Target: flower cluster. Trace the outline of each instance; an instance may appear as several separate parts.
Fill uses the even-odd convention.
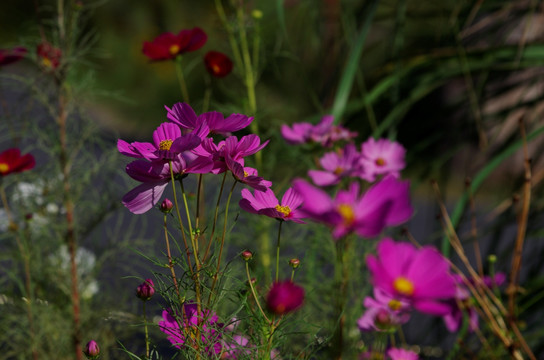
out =
[[[262,143],[258,135],[249,135],[239,138],[229,133],[242,129],[250,124],[253,118],[239,114],[233,114],[226,118],[218,112],[209,112],[197,116],[191,107],[185,103],[177,103],[171,109],[167,107],[167,117],[171,122],[162,123],[153,133],[153,143],[143,142],[128,142],[118,139],[118,151],[127,156],[139,159],[127,164],[126,172],[134,179],[143,183],[123,196],[123,204],[132,212],[136,214],[145,213],[158,203],[168,183],[173,179],[181,179],[189,174],[222,173],[228,170],[232,172],[237,180],[261,191],[265,191],[272,184],[258,176],[255,169],[244,167],[244,158],[254,154],[266,146],[268,141]],[[213,134],[231,135],[216,143],[211,136]]]

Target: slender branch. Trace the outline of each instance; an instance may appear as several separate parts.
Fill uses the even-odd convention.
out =
[[[175,64],[176,72],[180,86],[182,94],[183,99],[185,103],[189,103],[189,96],[187,87],[185,79],[183,72],[182,63],[182,57],[183,56],[179,55],[175,58]]]
[[[278,282],[279,278],[279,266],[280,248],[281,230],[284,220],[280,220],[279,222],[278,233],[277,241],[276,256],[276,268],[275,281]]]

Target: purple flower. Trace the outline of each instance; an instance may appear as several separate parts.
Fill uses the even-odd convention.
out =
[[[318,143],[323,146],[330,147],[335,142],[342,140],[349,140],[357,136],[357,132],[352,132],[340,126],[333,125],[334,119],[332,115],[325,115],[317,125],[313,125],[305,122],[293,124],[292,128],[286,125],[281,125],[281,132],[283,137],[289,144]]]
[[[153,143],[132,142],[130,144],[123,140],[119,139],[117,144],[119,152],[130,157],[141,158],[151,161],[167,160],[171,160],[178,154],[195,148],[200,144],[201,140],[200,133],[206,129],[205,123],[195,133],[191,134],[182,135],[180,128],[174,124],[170,123],[162,123],[153,133]]]
[[[445,302],[454,298],[457,290],[454,278],[450,273],[450,265],[434,247],[428,246],[418,249],[408,243],[395,243],[390,237],[380,241],[377,248],[377,257],[371,255],[365,260],[372,275],[372,281],[373,285],[396,299],[405,301],[421,312],[436,315],[445,315],[451,311],[450,305]]]
[[[168,163],[162,162],[150,162],[143,160],[135,160],[127,165],[126,172],[135,180],[142,182],[142,184],[133,189],[124,196],[122,200],[123,204],[134,214],[141,214],[146,212],[158,203],[167,185],[171,179],[170,168]],[[178,178],[190,173],[207,173],[212,169],[213,161],[209,158],[198,156],[188,152],[184,152],[175,156],[171,163],[174,176]]]
[[[26,55],[27,51],[27,49],[23,47],[13,47],[15,48],[7,49],[0,49],[0,66],[8,65],[9,64],[14,63],[20,60]]]
[[[364,172],[364,179],[373,182],[378,175],[385,175],[390,174],[396,177],[400,177],[400,171],[405,168],[405,163],[404,159],[406,151],[403,146],[396,142],[393,142],[387,139],[380,139],[376,141],[371,137],[366,142],[361,145],[361,158],[360,162]]]
[[[83,352],[89,360],[90,359],[96,359],[98,358],[100,354],[100,350],[98,345],[96,341],[94,340],[90,340],[86,345],[84,350],[83,351]]]
[[[176,347],[180,349],[185,346],[193,347],[197,346],[196,337],[197,333],[200,333],[201,343],[205,348],[205,352],[209,354],[213,353],[217,354],[221,353],[222,346],[220,341],[221,335],[218,330],[221,326],[218,322],[218,318],[216,314],[205,309],[201,314],[197,314],[197,305],[192,303],[186,303],[183,307],[183,314],[176,314],[171,310],[163,310],[162,314],[163,320],[158,323],[160,330],[167,335],[168,340]]]
[[[249,340],[247,337],[240,335],[232,335],[232,341],[223,343],[223,352],[222,359],[232,359],[234,360],[239,359],[243,359],[247,358],[252,355],[256,355],[256,349],[254,345],[250,344]]]
[[[294,189],[302,196],[304,204],[302,210],[306,216],[333,227],[333,237],[337,239],[352,232],[364,237],[372,237],[378,235],[385,227],[398,225],[406,221],[411,217],[413,210],[410,203],[409,188],[409,182],[402,182],[389,176],[369,188],[360,198],[359,191],[359,184],[351,183],[348,190],[340,190],[334,199],[330,198],[328,194],[303,180],[294,180]]]
[[[390,348],[387,352],[387,357],[388,355],[391,360],[418,360],[419,356],[414,352],[410,350],[399,348]]]
[[[150,279],[146,279],[144,282],[137,287],[136,292],[137,297],[144,301],[150,300],[152,296],[153,296],[155,292],[154,285],[153,281]]]
[[[357,324],[361,331],[381,331],[406,323],[410,317],[409,310],[411,309],[409,304],[405,301],[398,300],[390,296],[379,289],[375,287],[374,292],[375,299],[371,297],[366,297],[364,300],[364,305],[366,309],[365,313],[358,319]]]
[[[307,173],[314,183],[319,186],[328,186],[337,184],[345,177],[358,176],[361,171],[360,163],[360,155],[353,144],[348,144],[344,149],[337,152],[328,152],[320,159],[320,163],[324,170],[311,170]]]
[[[175,103],[171,109],[166,106],[165,107],[168,113],[167,118],[184,129],[191,130],[198,128],[201,124],[205,122],[209,128],[209,132],[216,134],[229,135],[229,133],[237,131],[249,126],[253,120],[253,117],[249,117],[241,114],[232,114],[225,119],[221,113],[215,111],[204,113],[198,116],[196,114],[189,104],[183,103]]]
[[[305,292],[303,288],[295,284],[289,280],[287,280],[280,282],[274,282],[267,295],[267,299],[266,299],[268,308],[274,313],[278,315],[282,315],[296,310],[303,304],[304,300]]]
[[[264,191],[255,191],[253,195],[249,190],[245,189],[242,190],[242,198],[239,203],[241,208],[251,213],[267,216],[281,220],[297,222],[298,223],[304,223],[301,219],[304,217],[298,209],[302,204],[302,197],[292,188],[287,189],[280,203],[274,193],[269,187]]]

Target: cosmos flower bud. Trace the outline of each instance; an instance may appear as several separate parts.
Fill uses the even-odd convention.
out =
[[[90,340],[86,345],[84,351],[82,352],[86,355],[87,359],[98,359],[100,354],[100,350],[98,345],[96,341],[92,340]]]
[[[167,214],[171,212],[173,207],[173,204],[169,199],[165,198],[161,204],[160,207],[161,212]]]
[[[251,251],[247,250],[246,250],[242,252],[241,257],[246,261],[248,261],[252,259],[253,255]]]
[[[148,300],[153,296],[155,292],[154,288],[154,284],[152,280],[150,279],[146,279],[143,283],[138,286],[136,292],[137,297],[144,301]]]
[[[274,314],[280,315],[294,311],[302,305],[304,301],[305,292],[303,288],[288,280],[281,282],[275,282],[272,286],[267,295],[267,306]]]
[[[292,258],[294,259],[289,260],[289,264],[293,269],[297,269],[298,268],[300,264],[300,260],[296,258]]]

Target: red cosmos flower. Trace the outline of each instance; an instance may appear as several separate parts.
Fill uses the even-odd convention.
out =
[[[228,56],[220,52],[214,51],[209,51],[204,58],[205,65],[209,73],[214,76],[219,78],[227,76],[232,70],[233,66],[232,62]]]
[[[267,299],[266,299],[268,308],[275,314],[280,315],[291,312],[298,309],[304,303],[305,291],[301,286],[295,284],[289,280],[287,280],[280,282],[274,282],[267,295]]]
[[[53,46],[47,42],[43,42],[37,46],[37,50],[38,60],[40,60],[40,65],[41,65],[48,70],[54,70],[58,68],[60,64],[60,61],[62,56],[62,52],[60,49]]]
[[[22,156],[18,148],[12,148],[0,153],[0,177],[8,175],[8,174],[21,172],[32,169],[35,165],[35,161],[34,157],[30,154],[26,154]]]
[[[151,42],[144,42],[142,50],[143,54],[155,61],[173,59],[182,53],[198,50],[203,46],[207,40],[207,35],[202,29],[195,27],[196,28],[182,30],[176,35],[170,32],[164,33],[158,36]]]
[[[27,49],[23,47],[15,47],[11,49],[0,49],[0,66],[7,65],[16,62],[20,60],[26,55],[27,51]]]

